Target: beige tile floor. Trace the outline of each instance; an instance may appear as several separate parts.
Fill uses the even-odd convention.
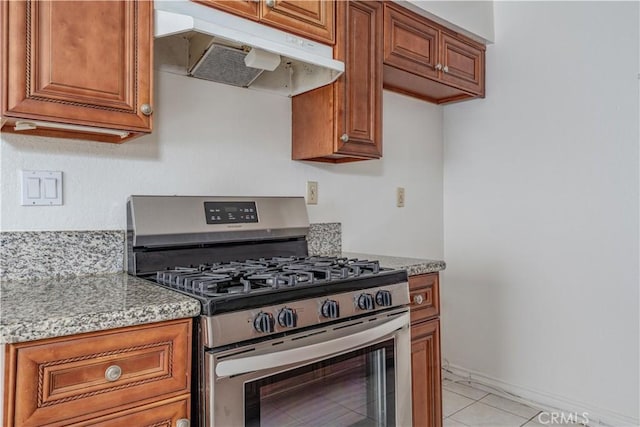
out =
[[[464,384],[443,379],[443,427],[537,427],[545,425],[537,419],[541,409],[534,408]],[[563,426],[576,426],[585,427],[579,424],[563,424]],[[541,419],[547,422],[547,416]]]

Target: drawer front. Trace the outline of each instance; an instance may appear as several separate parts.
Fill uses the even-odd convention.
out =
[[[190,400],[188,395],[182,397],[167,400],[124,411],[72,425],[69,427],[120,427],[124,426],[147,427],[175,427],[179,419],[189,419],[190,404]]]
[[[86,418],[87,414],[107,413],[114,408],[120,409],[133,406],[162,397],[188,393],[190,386],[191,320],[184,320],[115,330],[15,345],[10,350],[11,369],[15,369],[14,414],[15,425],[32,426]]]
[[[411,323],[435,317],[439,315],[439,280],[438,273],[430,273],[428,274],[418,275],[409,277],[409,286],[411,305]]]

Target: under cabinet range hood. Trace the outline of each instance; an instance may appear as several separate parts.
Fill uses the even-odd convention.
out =
[[[161,70],[226,84],[271,92],[290,97],[331,83],[344,72],[344,63],[333,59],[333,47],[284,32],[253,21],[235,16],[228,13],[187,0],[159,0],[154,2],[155,14],[155,67]]]

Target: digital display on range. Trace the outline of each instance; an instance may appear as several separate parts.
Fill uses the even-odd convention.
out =
[[[258,218],[257,211],[255,202],[204,202],[206,221],[207,224],[224,224],[247,223],[258,223]]]

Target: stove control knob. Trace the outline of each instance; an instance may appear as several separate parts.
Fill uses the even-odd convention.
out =
[[[296,326],[297,322],[297,314],[294,309],[284,307],[279,313],[277,318],[280,326],[285,327],[291,328]]]
[[[374,308],[374,300],[372,295],[371,294],[363,293],[357,298],[357,303],[358,307],[362,310],[373,310]]]
[[[391,292],[387,290],[381,290],[376,293],[376,304],[379,306],[387,307],[392,305],[392,301]]]
[[[321,307],[321,313],[324,318],[329,318],[334,319],[339,317],[339,306],[337,302],[333,300],[326,300]]]
[[[261,312],[254,318],[254,327],[256,331],[263,333],[270,333],[274,331],[274,319],[271,313]]]

